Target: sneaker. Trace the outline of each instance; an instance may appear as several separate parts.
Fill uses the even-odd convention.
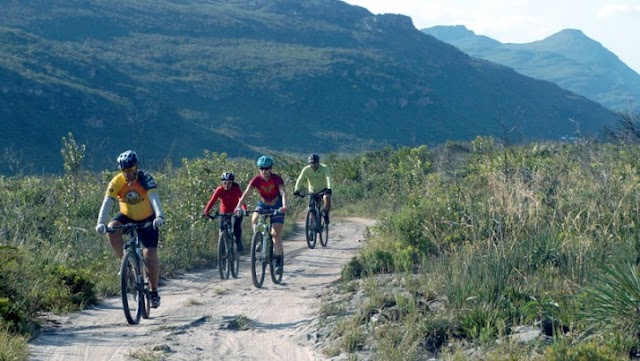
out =
[[[154,308],[158,308],[160,305],[160,299],[161,299],[157,291],[152,291],[150,292],[151,300],[151,307]]]
[[[329,216],[329,212],[325,211],[323,211],[324,216],[325,220],[325,224],[329,224],[330,223]]]
[[[238,253],[239,253],[243,252],[244,248],[243,244],[241,243],[243,242],[236,242],[237,248]]]
[[[282,263],[283,257],[281,256],[275,256],[275,273],[278,275],[282,275],[283,271],[283,261]]]

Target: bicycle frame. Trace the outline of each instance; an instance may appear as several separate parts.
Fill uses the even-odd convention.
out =
[[[315,248],[317,238],[320,237],[320,242],[323,247],[326,247],[328,243],[328,225],[324,223],[323,212],[323,197],[327,190],[323,190],[316,193],[308,193],[304,191],[300,193],[299,197],[309,197],[308,208],[306,217],[305,228],[306,240],[309,248],[311,249]]]
[[[143,247],[139,237],[138,230],[153,227],[152,222],[144,223],[130,223],[107,228],[107,232],[112,233],[122,230],[123,235],[128,238],[123,244],[123,254],[120,271],[121,279],[121,294],[123,305],[124,314],[129,324],[135,324],[139,323],[140,317],[145,318],[149,318],[150,312],[150,292],[145,259],[143,253]],[[135,293],[129,295],[130,285],[129,272],[133,272],[135,279]],[[133,298],[134,303],[129,304],[129,297]],[[131,306],[135,306],[135,311],[132,313]],[[129,262],[133,262],[132,266]],[[131,270],[129,266],[133,267]]]
[[[220,228],[222,232],[220,232],[218,242],[218,262],[220,275],[221,279],[229,279],[229,270],[234,278],[238,278],[239,261],[235,239],[235,236],[233,232],[232,220],[235,216],[235,213],[216,213],[213,215],[209,215],[210,219],[220,218]]]
[[[272,211],[257,210],[253,211],[247,211],[247,213],[259,213],[258,221],[256,224],[255,232],[252,239],[251,249],[252,279],[254,284],[257,288],[261,288],[265,277],[266,267],[268,264],[272,281],[276,284],[281,283],[282,277],[282,273],[276,275],[274,261],[274,245],[273,236],[271,232],[272,226],[272,217],[279,215],[279,211]],[[258,274],[258,269],[261,272]]]

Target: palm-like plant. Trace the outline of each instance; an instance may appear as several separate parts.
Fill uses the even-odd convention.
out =
[[[583,300],[579,315],[586,336],[607,333],[616,334],[630,343],[630,347],[638,344],[640,333],[640,280],[635,266],[627,263],[619,263],[602,267],[602,272],[598,274],[594,285],[585,289],[583,296]]]

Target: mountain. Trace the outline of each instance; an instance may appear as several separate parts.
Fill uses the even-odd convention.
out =
[[[417,30],[408,17],[397,15],[373,15],[365,9],[336,0],[35,0],[0,0],[0,79],[2,86],[0,117],[5,133],[0,139],[2,172],[59,172],[63,166],[59,151],[62,137],[72,132],[76,140],[87,145],[88,166],[94,169],[113,168],[116,155],[127,148],[136,149],[149,166],[202,155],[203,150],[253,156],[264,151],[300,153],[350,152],[388,145],[434,145],[449,140],[470,140],[479,135],[507,136],[513,141],[556,139],[579,130],[584,134],[594,134],[618,116],[607,108],[549,82],[531,79],[503,66],[469,56],[458,49]]]
[[[640,111],[640,75],[625,64],[614,54],[597,42],[591,39],[579,30],[569,29],[563,30],[542,40],[523,44],[501,43],[488,37],[476,34],[462,25],[455,26],[437,26],[420,30],[454,46],[472,56],[477,57],[510,67],[523,74],[534,78],[551,81],[566,89],[594,100],[616,111]]]

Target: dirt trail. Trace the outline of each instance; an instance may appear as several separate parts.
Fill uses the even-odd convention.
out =
[[[217,269],[186,275],[166,282],[161,288],[162,304],[160,308],[152,310],[151,318],[132,326],[126,323],[119,298],[109,299],[90,309],[59,318],[31,343],[32,360],[110,360],[132,360],[132,355],[155,354],[157,360],[324,360],[324,356],[314,348],[312,321],[317,317],[322,295],[335,279],[339,279],[341,267],[361,248],[365,227],[373,223],[369,220],[349,218],[333,220],[329,245],[326,249],[318,243],[315,249],[308,249],[302,232],[285,241],[285,270],[282,285],[273,284],[267,273],[262,289],[257,289],[252,285],[248,256],[242,256],[239,279],[220,280]],[[248,330],[235,330],[232,324],[239,316],[244,316],[249,322]]]

